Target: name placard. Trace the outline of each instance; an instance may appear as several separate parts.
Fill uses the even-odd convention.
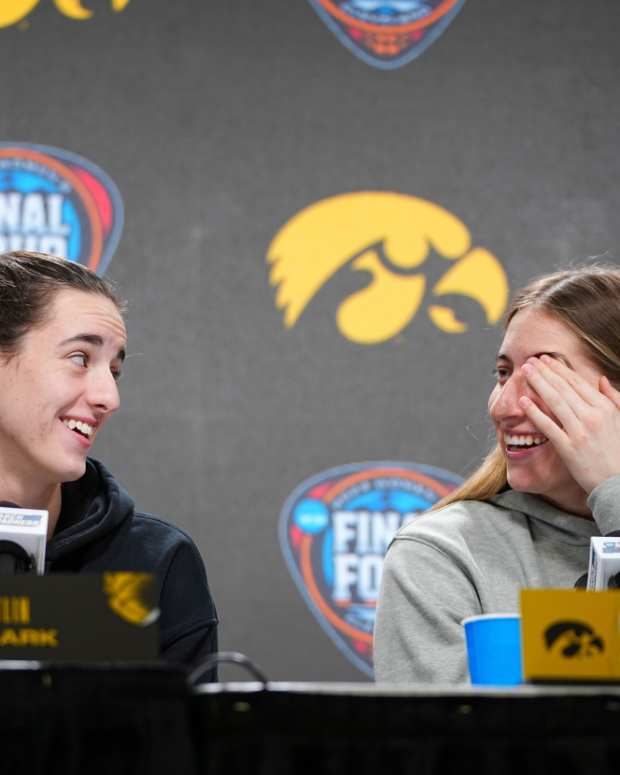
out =
[[[159,651],[158,610],[153,574],[121,571],[99,574],[55,574],[47,576],[28,575],[0,576],[0,660],[82,661],[145,661],[157,659]]]
[[[521,611],[523,662],[524,680],[583,681],[620,681],[620,590],[602,591],[535,589],[521,590]]]

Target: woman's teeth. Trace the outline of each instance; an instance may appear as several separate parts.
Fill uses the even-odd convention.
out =
[[[507,447],[521,447],[519,448],[527,447],[538,446],[543,444],[549,440],[545,436],[524,435],[516,435],[504,434],[504,440]]]
[[[84,422],[71,419],[63,420],[63,422],[70,430],[77,431],[86,437],[90,437],[94,431],[94,427]]]

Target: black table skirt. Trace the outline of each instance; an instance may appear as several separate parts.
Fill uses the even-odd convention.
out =
[[[514,775],[616,775],[620,770],[620,689],[616,687],[525,687],[510,691],[413,686],[397,689],[360,684],[270,684],[265,688],[250,683],[190,687],[184,672],[163,666],[116,665],[47,667],[34,665],[4,670],[0,664],[0,773],[39,775],[251,775],[374,775],[378,773],[425,775],[447,774]]]
[[[0,669],[0,773],[32,775],[145,775],[153,773],[192,773],[196,771],[195,747],[191,737],[189,692],[184,672],[163,666],[101,666],[95,667],[69,666],[34,669]]]
[[[414,689],[409,692],[387,693],[341,689],[342,693],[307,686],[296,690],[211,692],[193,698],[200,772],[207,773],[249,773],[260,775],[282,773],[334,775],[374,775],[379,772],[394,775],[435,775],[441,773],[483,775],[550,775],[617,774],[620,770],[620,696],[614,688],[579,691],[567,689],[496,692]]]

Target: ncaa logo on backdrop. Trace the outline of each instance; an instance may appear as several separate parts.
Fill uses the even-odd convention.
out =
[[[409,462],[369,462],[342,466],[322,472],[300,484],[287,499],[280,516],[279,533],[281,547],[291,575],[310,609],[330,638],[351,662],[368,675],[372,675],[372,637],[384,556],[392,537],[399,527],[430,507],[460,484],[462,478],[442,469]]]
[[[409,326],[420,311],[429,317],[435,327],[451,335],[468,331],[469,323],[458,317],[452,303],[457,297],[469,299],[481,308],[487,323],[493,325],[499,321],[507,305],[509,289],[506,274],[498,258],[486,248],[473,244],[469,228],[456,216],[436,203],[396,192],[364,191],[333,196],[305,207],[280,228],[268,248],[267,261],[271,265],[270,282],[276,289],[276,307],[282,309],[285,328],[294,327],[315,296],[340,272],[360,273],[364,287],[346,298],[336,309],[336,324],[341,334],[351,341],[364,345],[380,344],[393,338]]]
[[[308,0],[327,26],[347,48],[366,63],[381,69],[392,69],[400,67],[422,54],[443,32],[462,8],[465,0]]]
[[[84,265],[101,275],[107,268],[119,240],[123,224],[123,206],[119,190],[105,172],[91,162],[69,151],[39,145],[0,142],[0,252],[19,250],[36,251],[58,255]]]
[[[40,0],[0,0],[0,28],[7,27],[20,22],[39,5]],[[55,7],[66,17],[77,20],[85,20],[91,18],[94,12],[82,5],[81,0],[54,0]],[[110,6],[114,12],[122,12],[131,0],[110,0]]]

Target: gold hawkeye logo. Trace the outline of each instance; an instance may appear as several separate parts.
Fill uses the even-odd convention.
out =
[[[127,623],[146,627],[158,619],[160,610],[147,599],[153,595],[153,577],[151,573],[128,572],[105,572],[103,576],[104,591],[107,596],[110,609]]]
[[[354,192],[324,199],[300,211],[280,229],[269,246],[267,260],[271,264],[270,283],[277,287],[276,307],[283,310],[285,328],[292,328],[320,289],[344,267],[355,272],[366,272],[371,278],[366,286],[348,296],[337,308],[336,321],[339,331],[352,342],[368,345],[382,343],[394,337],[409,325],[427,298],[427,313],[434,324],[444,332],[455,334],[467,331],[468,323],[458,318],[451,303],[455,296],[468,297],[480,306],[489,325],[497,323],[505,310],[508,298],[508,282],[502,265],[492,253],[480,246],[473,246],[469,230],[456,216],[433,202],[395,192]],[[449,264],[437,279],[431,278],[425,263],[434,253]]]
[[[0,28],[10,26],[23,20],[39,4],[40,0],[0,0]],[[67,17],[78,20],[85,20],[91,18],[95,12],[83,6],[82,0],[52,0],[60,12]],[[113,11],[122,12],[131,0],[110,0],[110,4]]]

